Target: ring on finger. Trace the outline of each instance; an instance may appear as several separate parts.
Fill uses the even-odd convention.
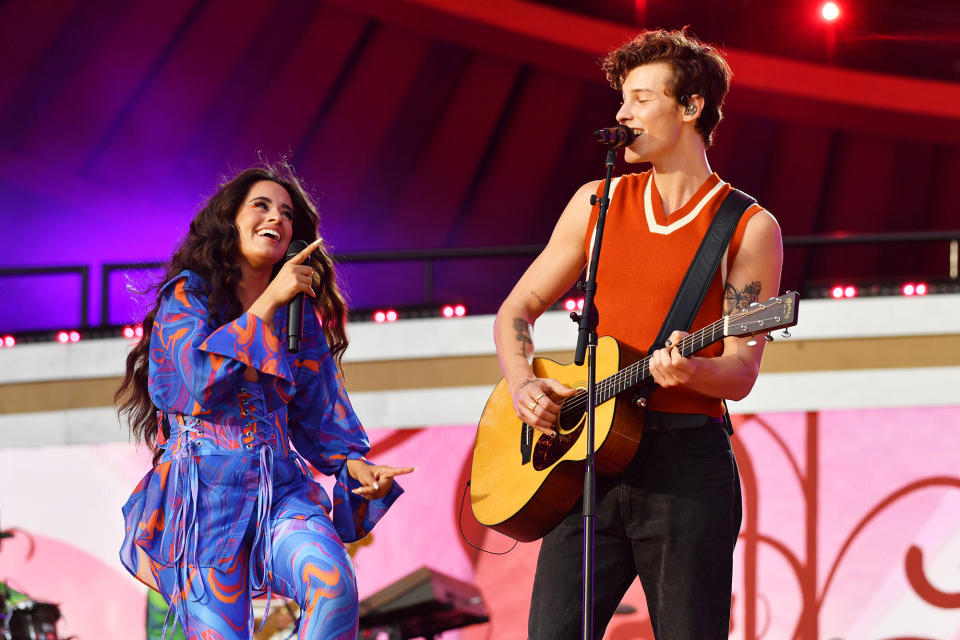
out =
[[[541,398],[546,395],[544,392],[542,392],[534,399],[534,403],[538,406],[540,398]]]
[[[535,401],[531,401],[527,406],[530,411],[532,411],[537,407],[537,403]]]

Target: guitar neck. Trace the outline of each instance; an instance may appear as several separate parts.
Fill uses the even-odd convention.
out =
[[[639,361],[622,369],[615,374],[603,380],[598,383],[597,400],[598,405],[651,379],[649,366],[652,356],[647,356]],[[722,339],[726,336],[725,325],[725,319],[721,319],[683,338],[677,345],[682,357],[687,357]]]
[[[683,357],[687,357],[728,336],[743,337],[766,333],[776,329],[794,326],[797,322],[797,292],[787,292],[761,303],[754,302],[747,308],[736,311],[685,337],[676,345]],[[651,379],[649,368],[651,356],[646,357],[598,383],[597,403],[600,404]]]

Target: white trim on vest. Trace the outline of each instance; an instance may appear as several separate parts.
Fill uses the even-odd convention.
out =
[[[712,188],[688,214],[668,225],[661,225],[656,221],[653,210],[652,197],[652,190],[653,174],[651,173],[644,188],[644,210],[648,226],[648,230],[652,233],[664,235],[668,235],[674,231],[685,226],[694,220],[700,212],[706,205],[727,183],[721,180]]]

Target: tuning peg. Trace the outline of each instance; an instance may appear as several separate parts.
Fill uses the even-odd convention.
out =
[[[774,337],[768,333],[764,335],[764,340],[767,342],[772,342],[774,341]]]
[[[788,327],[781,332],[781,336],[784,338],[788,338],[792,337],[792,334],[790,333]]]

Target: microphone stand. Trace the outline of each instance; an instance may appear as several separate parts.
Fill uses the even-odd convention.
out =
[[[599,212],[595,228],[594,241],[586,279],[582,287],[584,291],[584,305],[581,313],[571,312],[571,318],[579,324],[575,363],[579,366],[583,365],[586,351],[588,376],[587,388],[586,457],[583,498],[583,615],[582,640],[593,640],[593,594],[596,496],[595,437],[596,379],[597,322],[598,318],[594,305],[594,299],[597,286],[596,277],[606,213],[610,202],[609,195],[613,169],[616,161],[616,147],[612,146],[607,150],[605,162],[606,172],[603,195],[599,202]],[[597,205],[597,195],[591,195],[591,205]]]

